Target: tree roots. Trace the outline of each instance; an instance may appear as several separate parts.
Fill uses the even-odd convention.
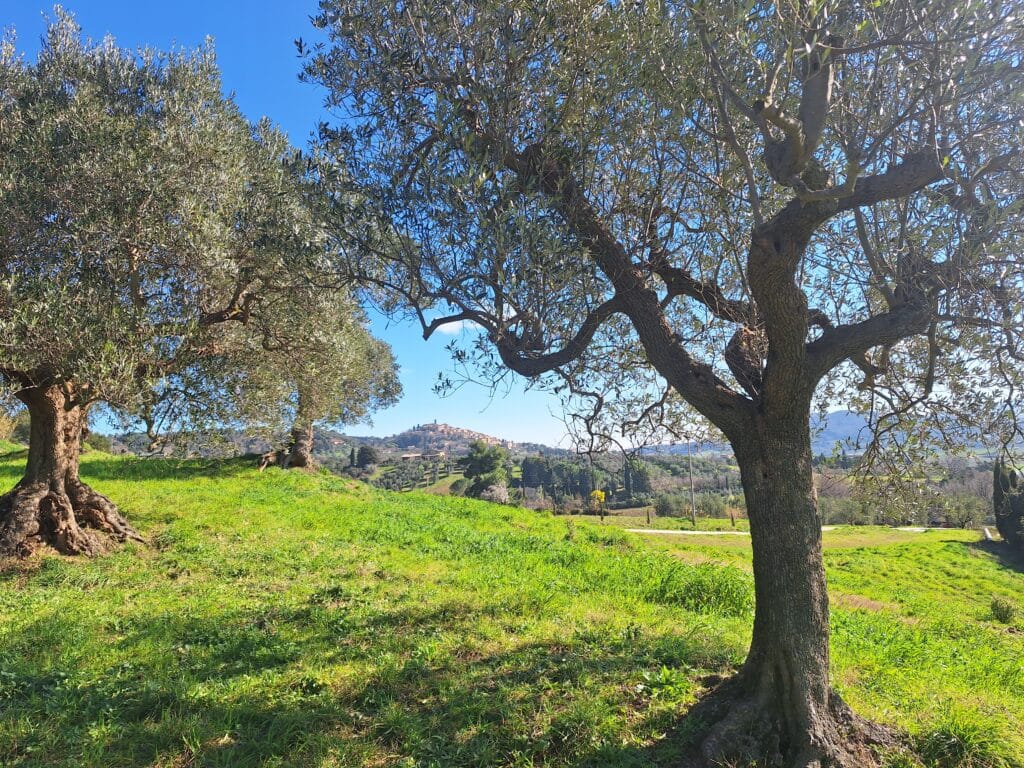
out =
[[[857,717],[835,692],[831,692],[826,710],[814,714],[810,722],[792,723],[777,704],[777,697],[767,692],[752,694],[746,691],[739,677],[722,682],[693,708],[689,716],[708,725],[683,764],[685,768],[744,768],[755,765],[761,768],[878,768],[880,752],[900,747],[900,739],[888,729]]]
[[[119,512],[113,502],[79,481],[64,486],[43,483],[21,484],[0,498],[0,556],[25,556],[43,545],[50,545],[60,553],[70,555],[98,555],[108,550],[114,542],[130,540],[144,541]]]

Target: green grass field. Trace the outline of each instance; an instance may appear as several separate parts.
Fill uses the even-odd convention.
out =
[[[671,766],[695,727],[685,716],[707,674],[726,672],[741,662],[749,635],[752,603],[748,540],[743,537],[640,537],[616,528],[426,493],[392,494],[329,476],[254,470],[245,464],[132,460],[87,453],[82,466],[87,479],[118,502],[152,545],[128,547],[93,561],[44,556],[4,564],[0,573],[0,766],[162,766],[393,766],[432,768],[495,766]],[[838,689],[862,713],[905,729],[933,768],[1010,768],[1024,765],[1024,572],[968,531],[903,534],[882,529],[845,529],[824,534],[833,605],[834,676]],[[0,458],[0,483],[10,486],[18,477],[25,454],[9,451]],[[992,614],[995,596],[1019,611],[1003,623]]]
[[[628,509],[609,511],[602,521],[598,515],[589,514],[567,515],[562,517],[582,522],[599,523],[624,528],[672,530],[694,530],[690,517],[658,517],[652,514],[648,524],[646,515],[642,509]],[[697,530],[708,531],[749,531],[749,522],[744,518],[736,518],[735,523],[727,518],[717,518],[697,517]]]

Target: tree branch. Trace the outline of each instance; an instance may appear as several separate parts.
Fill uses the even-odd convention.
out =
[[[681,295],[695,299],[708,308],[716,317],[733,323],[750,324],[753,319],[752,307],[747,302],[727,298],[717,284],[696,279],[687,270],[662,263],[652,263],[652,269],[665,283],[669,292],[669,298]]]
[[[816,383],[829,371],[844,360],[851,359],[864,369],[858,361],[867,362],[864,356],[868,350],[878,346],[891,345],[907,337],[926,332],[933,318],[932,308],[921,301],[903,303],[886,312],[859,322],[825,329],[821,336],[807,345],[808,376]]]
[[[503,363],[515,372],[527,377],[535,377],[566,365],[579,357],[588,347],[601,325],[613,315],[624,310],[626,304],[617,296],[602,304],[587,315],[575,336],[559,350],[541,355],[531,355],[517,343],[518,339],[498,331],[490,332]]]
[[[436,318],[428,323],[420,312],[420,319],[423,330],[423,339],[428,339],[441,327],[447,324],[468,321],[484,326],[483,318],[480,313],[468,310],[456,314]]]
[[[882,173],[858,179],[853,189],[852,193],[838,200],[838,211],[846,211],[891,199],[905,197],[926,187],[944,178],[945,174],[942,162],[934,147],[919,150],[906,156],[901,162],[888,168]]]
[[[683,345],[668,324],[657,296],[645,283],[644,276],[586,198],[561,157],[541,142],[535,143],[517,152],[510,145],[487,132],[470,104],[463,102],[463,115],[475,141],[514,174],[523,187],[545,196],[614,287],[616,300],[635,328],[651,364],[683,397],[727,435],[737,435],[746,427],[751,402],[730,388],[710,366],[695,359]],[[537,363],[513,361],[528,371],[535,370]]]

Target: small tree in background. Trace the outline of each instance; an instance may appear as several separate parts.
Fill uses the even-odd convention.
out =
[[[380,464],[381,459],[381,455],[379,450],[371,446],[360,446],[358,450],[356,464],[359,468],[364,469],[372,465]]]
[[[631,457],[628,461],[629,473],[631,484],[629,495],[643,496],[651,493],[652,489],[650,466],[647,462],[640,458]]]
[[[241,359],[227,370],[239,370],[236,385],[241,419],[251,425],[259,425],[273,434],[279,434],[284,426],[290,433],[285,448],[277,453],[281,467],[314,467],[313,450],[314,427],[350,424],[363,420],[372,412],[396,402],[401,392],[395,360],[390,347],[372,336],[366,326],[364,314],[346,290],[312,290],[307,292],[301,308],[302,318],[296,338],[277,344],[266,344],[260,340],[251,340],[258,348],[241,350]],[[281,317],[282,324],[290,324],[294,319]],[[268,403],[278,406],[267,409]]]
[[[658,517],[676,517],[682,515],[682,501],[678,496],[666,493],[662,493],[657,496],[654,501],[654,509]]]
[[[695,505],[697,514],[703,517],[714,518],[720,518],[726,516],[726,504],[723,496],[716,493],[701,493],[696,496],[696,501]]]
[[[509,504],[510,500],[510,496],[507,486],[502,484],[495,484],[487,487],[478,495],[481,500],[502,504]]]
[[[463,468],[465,478],[471,481],[467,489],[467,495],[474,496],[479,496],[488,488],[492,486],[507,486],[510,478],[509,467],[509,453],[500,446],[491,444],[481,440],[474,440],[469,447],[469,453],[458,461]]]

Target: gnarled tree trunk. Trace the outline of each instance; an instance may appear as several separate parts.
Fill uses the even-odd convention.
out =
[[[303,423],[297,419],[290,432],[289,450],[286,465],[288,467],[311,468],[316,465],[313,456],[313,444],[314,432],[312,423]]]
[[[695,716],[713,724],[701,746],[701,755],[708,765],[752,764],[790,768],[866,768],[877,764],[870,747],[893,743],[887,731],[857,718],[830,687],[828,601],[822,555],[821,529],[812,477],[812,456],[808,422],[766,423],[763,417],[761,427],[748,443],[734,446],[741,472],[751,527],[756,603],[753,637],[748,657],[739,675],[723,684],[699,706]]]
[[[86,425],[86,414],[71,384],[25,387],[16,396],[27,406],[30,416],[30,442],[24,478],[0,499],[0,556],[26,555],[39,546],[47,544],[62,553],[94,555],[106,550],[112,541],[142,540],[109,499],[82,482],[79,476],[79,459],[82,435]]]
[[[316,462],[313,456],[313,447],[314,429],[312,424],[297,418],[290,432],[288,443],[282,448],[269,451],[260,457],[259,470],[262,471],[269,466],[277,466],[282,469],[297,468],[312,468],[316,466]]]

